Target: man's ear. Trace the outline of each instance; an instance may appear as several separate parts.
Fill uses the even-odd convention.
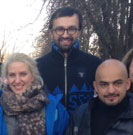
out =
[[[53,33],[50,29],[49,32],[49,36],[51,39],[52,41],[53,37]]]
[[[78,37],[82,36],[81,35],[81,31],[78,32]]]
[[[127,80],[127,91],[130,90],[131,84],[131,79],[129,77]]]
[[[96,84],[96,81],[93,81],[94,93],[94,97],[97,97],[98,95]]]
[[[96,81],[93,81],[93,86],[95,90],[95,92],[97,92],[97,88]]]

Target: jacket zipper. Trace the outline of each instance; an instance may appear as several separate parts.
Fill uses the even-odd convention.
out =
[[[67,106],[67,101],[68,91],[68,87],[67,82],[68,84],[67,79],[67,64],[68,54],[66,54],[68,53],[64,54],[64,75],[65,79],[64,77],[65,82],[64,86],[65,84],[65,106]]]

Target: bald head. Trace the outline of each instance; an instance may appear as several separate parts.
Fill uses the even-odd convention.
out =
[[[101,101],[107,105],[112,106],[119,104],[124,98],[126,95],[126,94],[130,87],[130,79],[129,81],[127,71],[125,65],[121,62],[117,60],[113,59],[112,59],[104,61],[97,69],[96,74],[96,81],[93,82],[95,90]]]
[[[96,74],[95,76],[96,80],[102,75],[106,74],[107,75],[113,75],[114,71],[116,73],[120,73],[124,76],[123,77],[125,76],[125,78],[128,78],[128,75],[126,67],[121,61],[114,59],[110,59],[108,60],[107,60],[101,63],[97,69]]]

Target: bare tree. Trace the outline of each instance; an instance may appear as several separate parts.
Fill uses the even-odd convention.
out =
[[[52,13],[58,8],[61,7],[69,6],[74,7],[80,10],[83,16],[84,20],[84,27],[82,33],[81,40],[81,49],[86,52],[91,52],[94,54],[99,55],[102,59],[113,58],[121,59],[126,52],[133,46],[133,0],[81,0],[49,0],[49,2],[47,6],[48,15],[48,19],[42,30],[42,33],[40,37],[39,36],[38,44],[42,43],[40,44],[43,46],[40,46],[42,51],[41,55],[44,54],[44,49],[46,52],[46,48],[51,46],[50,45],[50,40],[48,36],[48,23]],[[90,45],[91,38],[94,33],[96,33],[97,37],[93,40],[93,46],[92,44]]]
[[[4,30],[2,38],[0,45],[0,63],[2,64],[4,61],[5,55],[6,57],[7,49],[7,43],[9,38],[11,34],[9,31],[8,35]]]

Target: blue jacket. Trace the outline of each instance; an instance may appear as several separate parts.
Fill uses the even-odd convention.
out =
[[[68,125],[69,121],[69,115],[66,109],[61,103],[61,101],[63,94],[59,94],[55,96],[54,96],[50,94],[48,97],[50,99],[51,103],[47,105],[46,110],[46,121],[47,135],[64,135]]]
[[[46,107],[46,125],[47,135],[65,135],[65,133],[69,120],[69,116],[68,112],[67,112],[65,107],[60,103],[60,99],[61,100],[63,95],[61,94],[60,94],[56,96],[50,95],[48,97],[50,101],[50,105],[49,103]],[[7,129],[6,124],[4,118],[2,106],[0,104],[0,135],[7,135]],[[0,90],[0,96],[2,92]]]

